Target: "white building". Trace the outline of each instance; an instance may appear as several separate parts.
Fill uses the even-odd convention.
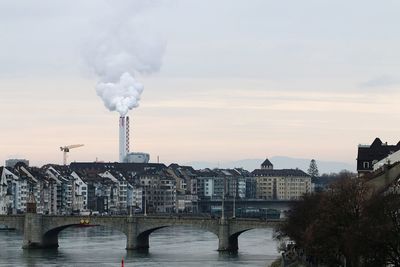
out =
[[[112,212],[119,213],[127,213],[128,211],[128,183],[124,176],[117,172],[107,171],[98,175],[103,178],[107,178],[114,182],[116,186],[112,188],[111,189],[109,203],[109,208]]]
[[[88,187],[87,185],[77,173],[73,171],[71,174],[71,178],[72,177],[74,182],[73,185],[73,210],[76,211],[83,211],[87,210],[88,192]]]
[[[133,186],[129,184],[128,183],[127,202],[128,208],[130,208],[130,211],[128,211],[134,213],[141,212],[142,210],[142,203],[143,191],[142,187],[137,186]]]
[[[9,200],[8,195],[8,186],[5,169],[4,167],[0,167],[0,215],[3,215],[8,213]]]
[[[26,186],[23,184],[21,185],[19,177],[8,169],[3,167],[1,175],[2,191],[2,203],[3,201],[2,207],[5,208],[5,212],[12,212],[14,215],[18,212],[22,212],[22,208],[26,202],[26,189],[25,191]],[[8,186],[3,186],[6,184]]]
[[[56,191],[56,212],[59,214],[71,214],[73,210],[72,204],[73,200],[73,178],[68,174],[62,173],[62,169],[58,170],[51,166],[46,170],[46,174],[55,181]],[[62,166],[58,168],[63,168]]]
[[[2,214],[7,213],[11,213],[15,214],[20,213],[24,213],[26,210],[26,204],[29,193],[33,192],[36,199],[40,199],[40,185],[35,177],[23,166],[19,166],[12,170],[5,167],[1,168],[1,175],[0,182],[1,186],[0,193],[0,211]]]

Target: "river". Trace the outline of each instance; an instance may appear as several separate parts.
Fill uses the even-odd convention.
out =
[[[59,233],[59,248],[52,250],[21,250],[22,240],[22,235],[14,231],[0,231],[0,266],[80,266],[121,266],[121,260],[124,259],[125,267],[134,266],[183,266],[187,267],[208,266],[266,266],[279,256],[276,243],[272,238],[272,229],[255,229],[244,233],[239,236],[239,250],[237,254],[220,253],[216,250],[218,246],[218,238],[212,233],[190,227],[178,226],[160,229],[150,234],[150,248],[148,253],[141,253],[125,250],[126,238],[124,234],[108,228],[100,227],[78,228],[68,228]]]

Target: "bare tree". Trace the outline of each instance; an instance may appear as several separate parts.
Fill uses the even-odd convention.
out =
[[[399,212],[399,202],[394,201],[391,205],[381,203],[376,196],[370,199],[369,189],[362,181],[343,175],[341,179],[333,184],[324,192],[305,196],[303,201],[294,205],[285,223],[277,229],[277,238],[290,238],[310,256],[327,266],[341,266],[345,258],[347,266],[383,266],[388,263],[397,266],[400,239],[399,232],[400,227]],[[390,234],[390,237],[383,237]]]

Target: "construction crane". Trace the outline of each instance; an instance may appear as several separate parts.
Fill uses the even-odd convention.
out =
[[[70,148],[71,149],[84,146],[84,144],[74,144],[76,145],[71,145],[60,147],[60,150],[63,151],[63,165],[66,165],[67,163],[67,153],[70,152]]]

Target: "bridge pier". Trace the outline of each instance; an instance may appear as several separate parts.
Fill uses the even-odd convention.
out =
[[[43,215],[34,213],[26,213],[24,220],[24,236],[22,248],[25,249],[29,249],[52,248],[58,248],[58,239],[57,235],[43,235],[42,227],[43,223]]]
[[[137,218],[131,217],[130,216],[127,220],[127,233],[126,231],[127,238],[127,242],[126,249],[129,250],[140,250],[147,251],[149,248],[149,237],[150,233],[139,233],[139,223],[137,222]]]
[[[224,218],[221,218],[221,219],[218,226],[218,232],[219,244],[218,251],[223,251],[236,252],[238,249],[238,236],[231,236],[230,233],[229,225],[228,221]]]
[[[43,234],[43,214],[36,214],[36,201],[32,192],[31,192],[27,200],[26,213],[24,217],[24,236],[22,248],[24,249],[53,248],[58,248],[58,231],[51,231],[47,233]]]
[[[37,248],[42,246],[42,215],[37,214],[33,213],[27,213],[25,214],[24,223],[24,237],[23,244],[22,248],[24,249]]]

